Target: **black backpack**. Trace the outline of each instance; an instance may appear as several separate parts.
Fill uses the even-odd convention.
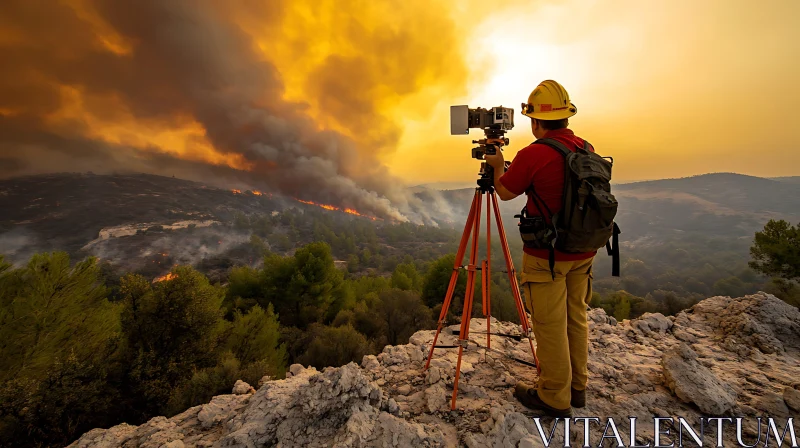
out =
[[[557,140],[546,138],[533,142],[546,145],[556,150],[565,158],[565,175],[562,211],[557,214],[553,214],[535,190],[532,184],[528,191],[541,216],[529,217],[525,208],[517,216],[520,220],[520,234],[526,247],[549,250],[549,261],[551,272],[554,278],[555,249],[566,253],[578,253],[595,251],[605,246],[609,256],[612,256],[612,276],[620,276],[618,236],[621,231],[614,221],[617,212],[618,204],[610,189],[611,174],[613,159],[601,157],[592,151],[592,146],[587,142],[574,152]],[[542,218],[550,215],[550,223]]]

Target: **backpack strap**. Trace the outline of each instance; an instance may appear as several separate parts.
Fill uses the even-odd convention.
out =
[[[552,138],[543,138],[535,141],[534,144],[543,144],[554,149],[563,156],[566,164],[567,156],[573,152],[562,143]],[[562,195],[562,216],[568,211],[567,202],[569,199],[567,196],[567,190],[569,183],[569,169],[565,166],[564,179]],[[553,225],[557,225],[554,221]]]
[[[615,221],[613,224],[613,231],[611,239],[606,244],[607,254],[612,257],[612,277],[620,277],[620,258],[619,235],[622,232]],[[594,152],[593,147],[588,141],[584,140],[584,144],[583,149],[588,152]]]
[[[544,139],[539,139],[532,143],[537,144],[543,144],[552,148],[556,150],[564,157],[568,156],[572,151],[565,146],[565,145],[558,141],[554,139],[550,138],[542,138]]]
[[[620,277],[620,260],[619,239],[618,235],[622,232],[615,221],[613,227],[613,231],[612,238],[606,243],[606,247],[608,255],[612,257],[612,276],[616,277]]]
[[[543,138],[535,141],[534,144],[542,144],[551,147],[561,154],[566,161],[567,156],[573,152],[562,143],[552,138]],[[548,260],[552,278],[555,280],[555,246],[558,233],[557,230],[557,217],[551,213],[551,222],[556,232],[556,237],[552,242],[549,252]],[[565,167],[564,188],[562,192],[563,201],[562,208],[562,214],[566,209],[566,203],[567,199],[566,191],[569,179],[569,172]]]

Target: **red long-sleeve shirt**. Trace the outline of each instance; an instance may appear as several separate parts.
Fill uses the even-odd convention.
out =
[[[518,152],[507,170],[499,180],[506,189],[515,194],[528,194],[526,208],[529,216],[543,216],[549,221],[547,209],[540,203],[538,208],[534,201],[533,196],[527,191],[532,184],[536,192],[553,214],[559,213],[562,209],[565,172],[565,164],[564,157],[555,149],[545,145],[533,143]],[[578,147],[583,147],[584,140],[574,134],[572,130],[564,128],[547,132],[544,137],[557,140],[574,152]],[[567,253],[556,251],[556,261],[575,261],[591,258],[597,252],[577,253]],[[524,251],[530,255],[540,258],[548,259],[550,253],[545,249],[534,249],[525,247]]]

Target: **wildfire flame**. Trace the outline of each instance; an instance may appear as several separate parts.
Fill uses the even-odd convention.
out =
[[[164,281],[169,281],[174,279],[178,277],[177,275],[170,272],[170,273],[167,274],[163,276],[158,277],[153,280],[153,283],[156,283]]]
[[[305,204],[317,206],[328,210],[337,211],[341,211],[350,214],[362,217],[368,218],[374,221],[378,220],[379,218],[372,216],[367,215],[360,213],[354,209],[350,208],[342,208],[335,206],[327,204],[317,203],[312,201],[308,201],[295,198],[297,201]]]
[[[345,207],[344,212],[358,216],[372,218],[370,219],[377,220],[377,218],[375,217],[370,216],[362,214],[355,210],[351,208],[346,208]]]
[[[294,200],[304,204],[313,205],[328,210],[335,211],[339,211],[358,216],[368,218],[376,222],[379,218],[361,213],[352,208],[343,208],[328,204],[319,203],[311,201],[294,198]],[[272,193],[266,193],[256,190],[250,190],[254,196],[265,196],[272,197]],[[241,189],[232,189],[232,194],[242,194]]]
[[[256,196],[266,196],[270,198],[272,198],[272,194],[270,193],[265,193],[258,190],[249,190],[249,192]],[[231,192],[236,195],[243,194],[242,190],[238,189],[232,189]]]

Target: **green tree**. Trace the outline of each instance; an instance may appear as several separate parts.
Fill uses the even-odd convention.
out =
[[[0,258],[0,380],[0,446],[66,445],[79,434],[97,426],[115,423],[116,409],[115,392],[107,383],[107,359],[114,353],[119,327],[119,307],[108,302],[105,289],[100,282],[100,270],[94,258],[89,258],[72,266],[67,253],[35,254],[24,268],[13,269]]]
[[[614,306],[614,316],[619,322],[630,317],[631,308],[631,304],[630,299],[626,296],[621,296],[618,302]]]
[[[751,259],[749,266],[756,271],[773,278],[766,289],[788,303],[800,307],[800,295],[797,283],[800,278],[800,223],[796,227],[783,220],[770,220],[761,232],[756,232],[753,245],[750,249]]]
[[[455,258],[455,254],[448,254],[432,262],[424,278],[422,288],[422,297],[426,305],[430,307],[434,307],[442,303],[445,297],[453,270]],[[454,303],[460,303],[463,299],[466,288],[466,275],[461,274],[458,278],[454,292]]]
[[[797,283],[779,278],[774,278],[765,286],[765,291],[772,294],[790,304],[796,307],[800,307],[800,287]]]
[[[96,362],[81,362],[74,353],[68,353],[62,358],[56,357],[42,378],[17,377],[0,384],[0,446],[9,447],[50,446],[66,446],[80,435],[93,428],[111,426],[120,420],[119,394],[107,380],[107,370]]]
[[[250,241],[250,245],[259,255],[263,256],[269,253],[269,250],[266,243],[259,236],[255,234],[251,234]]]
[[[283,252],[287,251],[293,247],[293,244],[289,237],[286,233],[271,233],[267,239],[269,243],[271,249],[276,251]]]
[[[193,369],[215,366],[219,359],[220,337],[225,327],[220,306],[225,293],[221,288],[210,285],[207,278],[188,266],[179,266],[170,271],[173,278],[151,285],[143,276],[131,274],[122,279],[121,290],[123,297],[122,327],[126,348],[126,361],[129,385],[141,402],[133,404],[145,415],[164,411],[173,389],[191,376]]]
[[[347,266],[348,272],[353,273],[358,272],[360,268],[360,262],[359,258],[357,254],[350,254],[348,257],[347,262]]]
[[[332,300],[328,307],[325,316],[325,322],[328,323],[342,310],[349,310],[354,308],[358,302],[351,284],[343,281],[338,283],[332,294]]]
[[[341,366],[352,361],[360,362],[364,355],[370,352],[370,345],[365,337],[350,326],[330,327],[316,325],[312,330],[315,336],[304,355],[300,357],[299,362],[305,365],[310,365],[320,369],[327,366]]]
[[[387,343],[385,326],[386,322],[379,312],[380,303],[380,299],[376,296],[371,295],[368,300],[357,304],[354,309],[337,315],[338,322],[334,322],[333,326],[337,326],[350,325],[360,333],[364,335],[378,347],[384,347]]]
[[[241,362],[230,353],[226,353],[216,366],[193,370],[189,379],[180,383],[180,385],[172,390],[164,411],[166,415],[171,416],[181,412],[193,406],[209,402],[214,396],[225,393],[230,393],[232,387],[237,379],[241,379]]]
[[[376,298],[381,292],[391,288],[391,279],[385,277],[374,275],[365,275],[346,281],[352,287],[354,294],[359,301],[367,300],[367,296],[371,294]]]
[[[247,266],[238,266],[231,269],[228,279],[228,286],[226,290],[225,304],[225,308],[228,312],[231,319],[235,311],[246,312],[259,302],[262,297],[262,287],[261,278],[258,270]]]
[[[270,302],[274,305],[283,325],[305,328],[311,323],[320,321],[327,313],[329,305],[347,292],[341,289],[343,281],[343,273],[335,267],[329,246],[325,243],[317,242],[299,248],[292,257],[282,257],[275,255],[266,257],[262,274],[262,289],[265,302],[263,306]]]
[[[253,307],[247,314],[236,313],[233,324],[228,330],[225,336],[225,349],[233,354],[242,364],[247,365],[260,361],[266,362],[272,369],[269,374],[275,377],[282,376],[285,371],[286,349],[284,345],[279,344],[280,333],[278,319],[271,305],[265,310],[258,306]]]
[[[381,294],[380,299],[381,303],[378,310],[385,324],[386,338],[388,345],[395,345],[407,343],[410,336],[415,332],[421,329],[428,329],[433,328],[434,324],[430,309],[424,303],[417,292],[392,289]]]
[[[592,293],[592,297],[590,300],[590,307],[594,308],[598,308],[602,307],[602,298],[601,294],[595,291]]]
[[[422,288],[422,278],[413,263],[405,263],[401,264],[398,264],[392,274],[391,280],[392,282],[392,287],[404,290],[411,290],[421,292]]]
[[[0,264],[0,283],[3,289],[0,293],[0,349],[0,382],[19,375],[39,379],[58,357],[63,358],[71,354],[80,362],[88,362],[98,353],[103,352],[119,330],[119,312],[117,307],[106,300],[106,290],[99,281],[99,268],[94,258],[88,258],[71,267],[69,257],[65,252],[34,255],[24,268],[11,270],[8,266]]]
[[[262,360],[245,366],[231,352],[225,352],[216,366],[194,370],[190,378],[172,391],[164,411],[166,415],[171,416],[184,411],[190,407],[209,402],[214,396],[222,394],[229,394],[236,381],[240,379],[256,387],[259,381],[265,374],[274,377],[270,372],[272,367]]]
[[[771,277],[777,277],[789,280],[795,280],[800,278],[800,225],[796,227],[783,220],[770,220],[761,232],[756,232],[753,245],[750,250],[752,260],[749,264],[752,269]]]
[[[500,272],[494,272],[490,277],[489,288],[490,286],[491,312],[491,316],[499,320],[519,323],[519,315],[514,301],[514,297],[509,284],[507,274]],[[476,284],[475,297],[473,303],[473,316],[482,316],[483,304],[484,299],[482,288],[482,282],[483,272],[478,272],[475,280]],[[462,310],[454,309],[451,305],[450,313],[460,314]],[[520,299],[525,300],[524,294]]]
[[[372,252],[368,249],[364,248],[361,253],[360,258],[362,263],[367,266],[371,266],[372,258]]]
[[[676,315],[680,312],[691,307],[698,301],[690,297],[679,297],[674,292],[670,291],[665,293],[663,300],[665,315]]]

